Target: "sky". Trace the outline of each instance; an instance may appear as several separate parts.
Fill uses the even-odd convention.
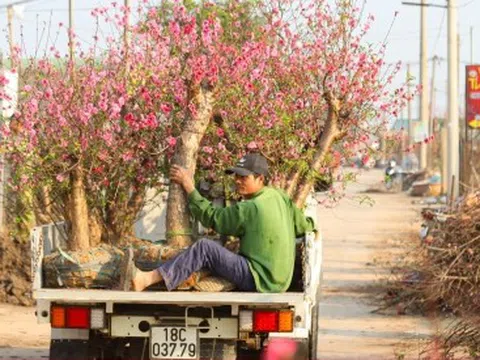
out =
[[[401,0],[367,0],[366,11],[374,15],[376,19],[365,41],[373,43],[383,42],[391,26],[387,41],[387,63],[402,62],[402,68],[393,85],[400,85],[406,77],[406,64],[411,63],[411,72],[415,82],[419,82],[420,16],[420,7],[403,5]],[[14,18],[14,37],[16,42],[23,43],[30,55],[38,48],[44,49],[48,33],[45,29],[50,28],[50,39],[55,38],[59,23],[68,24],[68,0],[38,0],[25,5],[22,19]],[[428,59],[437,56],[441,59],[436,67],[434,116],[444,117],[446,112],[447,82],[447,18],[446,9],[430,7],[426,9],[428,14],[427,29]],[[458,29],[461,44],[460,59],[460,73],[459,94],[460,114],[464,113],[464,81],[465,65],[470,63],[471,53],[470,28],[473,27],[474,43],[478,44],[473,55],[474,62],[480,63],[480,23],[478,19],[480,12],[480,0],[458,0]],[[109,5],[112,0],[77,0],[74,18],[75,28],[79,41],[86,47],[90,44],[95,33],[95,24],[90,14],[92,8]],[[18,0],[0,0],[0,48],[4,54],[8,54],[7,27],[7,16],[5,6]],[[67,39],[64,30],[56,41],[56,46],[62,54],[67,52]],[[418,99],[412,104],[413,118],[418,116]],[[426,0],[431,4],[446,5],[447,0]],[[104,36],[115,33],[115,29],[103,28]],[[429,61],[428,76],[430,80],[432,69],[432,62]],[[139,0],[131,0],[132,6],[136,6]],[[159,0],[150,0],[150,5],[155,5]],[[421,0],[408,0],[413,3]],[[117,0],[120,4],[123,0]],[[406,117],[406,111],[402,115]]]

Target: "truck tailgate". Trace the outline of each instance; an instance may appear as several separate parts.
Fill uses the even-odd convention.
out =
[[[39,302],[45,301],[52,302],[89,303],[106,303],[110,305],[117,303],[160,304],[180,304],[184,305],[191,304],[220,305],[224,304],[237,305],[250,305],[263,304],[282,305],[280,304],[293,305],[304,301],[304,293],[294,293],[294,292],[270,294],[265,293],[243,292],[193,292],[189,291],[159,292],[154,291],[134,292],[130,292],[111,290],[92,290],[70,289],[39,289],[34,291],[33,296]]]

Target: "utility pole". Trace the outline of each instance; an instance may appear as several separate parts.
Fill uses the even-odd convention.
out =
[[[129,40],[130,20],[130,7],[131,5],[130,0],[124,0],[124,5],[126,9],[126,13],[125,14],[126,18],[126,22],[124,30],[124,36],[125,50],[126,52],[129,46]]]
[[[436,64],[438,60],[438,56],[435,55],[432,59],[432,70],[430,90],[430,94],[429,117],[429,126],[428,131],[431,137],[434,133],[434,118],[435,94],[435,76]],[[427,163],[429,168],[432,168],[434,164],[434,150],[433,145],[430,145],[428,153],[428,159]]]
[[[12,5],[11,5],[7,7],[7,13],[8,33],[8,39],[10,52],[11,64],[12,69],[14,66],[14,31],[13,22],[14,14],[14,10]]]
[[[448,13],[448,148],[448,165],[447,169],[448,189],[450,198],[455,199],[459,193],[459,120],[458,97],[458,65],[457,60],[458,56],[457,39],[457,0],[449,0],[447,9]]]
[[[411,149],[415,143],[415,138],[413,122],[412,115],[412,101],[410,100],[409,99],[407,107],[408,127],[408,136],[409,140],[408,144]],[[407,83],[409,94],[412,87],[411,80],[411,71],[410,69],[411,65],[407,63]]]
[[[75,1],[73,0],[69,0],[69,46],[70,60],[73,64],[75,47],[74,41],[75,43],[74,34],[74,9]]]
[[[421,21],[420,25],[421,29],[420,54],[420,77],[422,89],[420,96],[420,110],[419,112],[422,128],[428,137],[429,124],[428,105],[428,76],[427,71],[428,67],[427,50],[427,33],[426,29],[427,21],[426,2],[423,0],[421,2]],[[427,144],[423,140],[420,146],[420,168],[424,170],[427,166]]]
[[[421,21],[420,26],[421,30],[420,53],[420,78],[422,90],[420,94],[420,104],[419,115],[424,135],[428,136],[429,134],[428,96],[427,71],[428,66],[427,53],[427,37],[426,26],[427,20],[426,7],[445,8],[450,8],[447,6],[431,3],[426,3],[426,0],[421,0],[421,3],[404,1],[401,4],[406,5],[420,6],[421,10]],[[420,157],[420,168],[425,169],[427,166],[427,144],[423,141],[421,142]]]
[[[442,168],[442,176],[441,174],[442,182],[442,194],[446,194],[449,193],[448,184],[449,183],[448,178],[448,153],[447,149],[448,145],[448,131],[446,126],[444,126],[441,130],[441,146]]]
[[[470,29],[470,64],[473,64],[474,62],[474,36],[473,31],[474,33],[473,26],[471,26]]]
[[[439,60],[438,56],[435,55],[432,59],[432,73],[430,81],[431,81],[430,95],[429,116],[429,131],[432,135],[434,131],[434,124],[433,122],[434,118],[435,96],[435,85],[436,69],[436,65]]]

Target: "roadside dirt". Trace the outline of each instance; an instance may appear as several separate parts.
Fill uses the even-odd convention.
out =
[[[380,180],[382,176],[380,171],[372,170],[359,177],[359,182],[351,187],[348,198],[344,199],[340,205],[333,209],[319,209],[321,217],[324,242],[324,290],[320,313],[319,359],[418,359],[424,343],[433,330],[425,318],[410,316],[388,316],[371,313],[376,307],[371,301],[372,296],[371,289],[386,275],[385,271],[375,266],[376,262],[393,258],[402,251],[399,246],[413,231],[417,231],[414,222],[416,218],[416,209],[411,203],[412,199],[402,194],[367,194],[375,202],[375,206],[360,205],[356,196],[366,196],[363,191]],[[49,325],[38,325],[34,316],[34,308],[0,304],[0,359],[33,359],[48,358],[49,332]]]
[[[48,358],[48,348],[50,340],[50,329],[49,324],[38,325],[34,313],[35,309],[32,307],[24,307],[6,304],[0,304],[0,359],[35,359]]]
[[[34,304],[31,294],[30,276],[30,245],[28,241],[20,241],[14,237],[2,234],[0,241],[0,302],[16,305],[31,306]]]

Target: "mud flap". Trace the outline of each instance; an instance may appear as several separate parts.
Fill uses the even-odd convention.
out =
[[[88,359],[89,345],[88,341],[84,340],[51,340],[50,347],[49,360],[83,360]]]

